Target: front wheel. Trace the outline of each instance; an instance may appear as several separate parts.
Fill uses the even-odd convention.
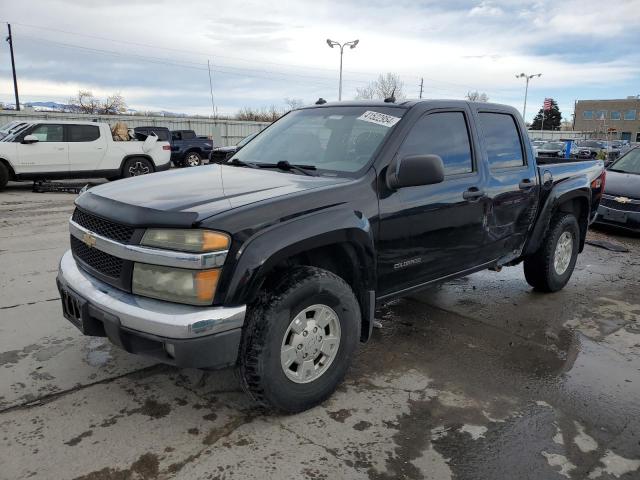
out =
[[[241,346],[238,371],[244,388],[257,402],[280,411],[292,413],[308,409],[318,404],[330,396],[344,378],[359,340],[361,319],[359,305],[353,292],[346,282],[331,272],[313,267],[296,267],[275,287],[262,293],[256,303],[249,309]]]
[[[124,165],[123,170],[123,178],[127,178],[136,176],[145,175],[151,173],[154,171],[152,162],[146,158],[140,157],[135,157],[127,160]]]
[[[556,292],[563,288],[569,280],[575,267],[579,246],[579,226],[577,220],[573,214],[557,214],[553,218],[546,236],[538,251],[524,260],[524,271],[527,282],[536,289],[545,292]]]

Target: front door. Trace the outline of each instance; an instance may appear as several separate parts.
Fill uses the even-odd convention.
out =
[[[483,250],[487,205],[484,193],[484,175],[475,154],[478,150],[469,122],[470,112],[465,109],[429,111],[417,121],[405,139],[397,154],[397,158],[413,155],[437,154],[442,158],[445,169],[445,180],[439,184],[401,188],[395,191],[382,189],[380,196],[380,221],[378,251],[378,296],[390,295],[461,271],[483,263],[487,259]]]
[[[38,138],[38,142],[26,144],[24,143],[18,143],[17,148],[19,169],[20,173],[62,173],[67,172],[69,168],[68,157],[68,147],[66,142],[64,142],[64,132],[62,124],[39,124],[26,134],[33,135]]]

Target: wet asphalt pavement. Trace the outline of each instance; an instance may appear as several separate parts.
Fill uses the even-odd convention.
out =
[[[176,369],[121,352],[102,338],[84,337],[62,317],[55,280],[58,259],[68,247],[67,224],[75,195],[60,193],[31,194],[29,186],[11,185],[0,199],[0,479],[85,479],[250,478],[333,479],[640,479],[640,237],[593,230],[589,238],[615,241],[631,251],[618,253],[587,245],[567,288],[551,296],[531,291],[519,267],[478,273],[384,306],[376,315],[383,325],[362,348],[344,384],[324,405],[295,416],[272,415],[254,406],[242,392],[231,370],[212,372]]]

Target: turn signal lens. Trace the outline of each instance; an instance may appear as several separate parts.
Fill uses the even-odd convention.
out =
[[[200,301],[211,303],[216,289],[220,273],[220,270],[215,270],[201,271],[195,274],[195,286],[197,298]]]
[[[230,246],[230,237],[225,233],[199,229],[147,229],[141,241],[142,245],[172,250],[200,253],[225,250]]]

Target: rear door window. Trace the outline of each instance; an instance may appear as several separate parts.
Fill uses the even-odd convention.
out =
[[[491,170],[506,168],[521,167],[525,165],[523,150],[515,120],[512,115],[500,113],[480,112],[479,116],[480,130],[483,136],[485,146],[489,165]]]
[[[412,155],[423,155],[434,154],[441,157],[445,168],[445,175],[451,175],[469,173],[473,172],[472,152],[464,112],[439,112],[426,115],[417,121],[401,146],[399,153],[400,157]]]
[[[68,125],[68,142],[91,142],[96,140],[100,138],[100,134],[99,127],[94,125]]]

